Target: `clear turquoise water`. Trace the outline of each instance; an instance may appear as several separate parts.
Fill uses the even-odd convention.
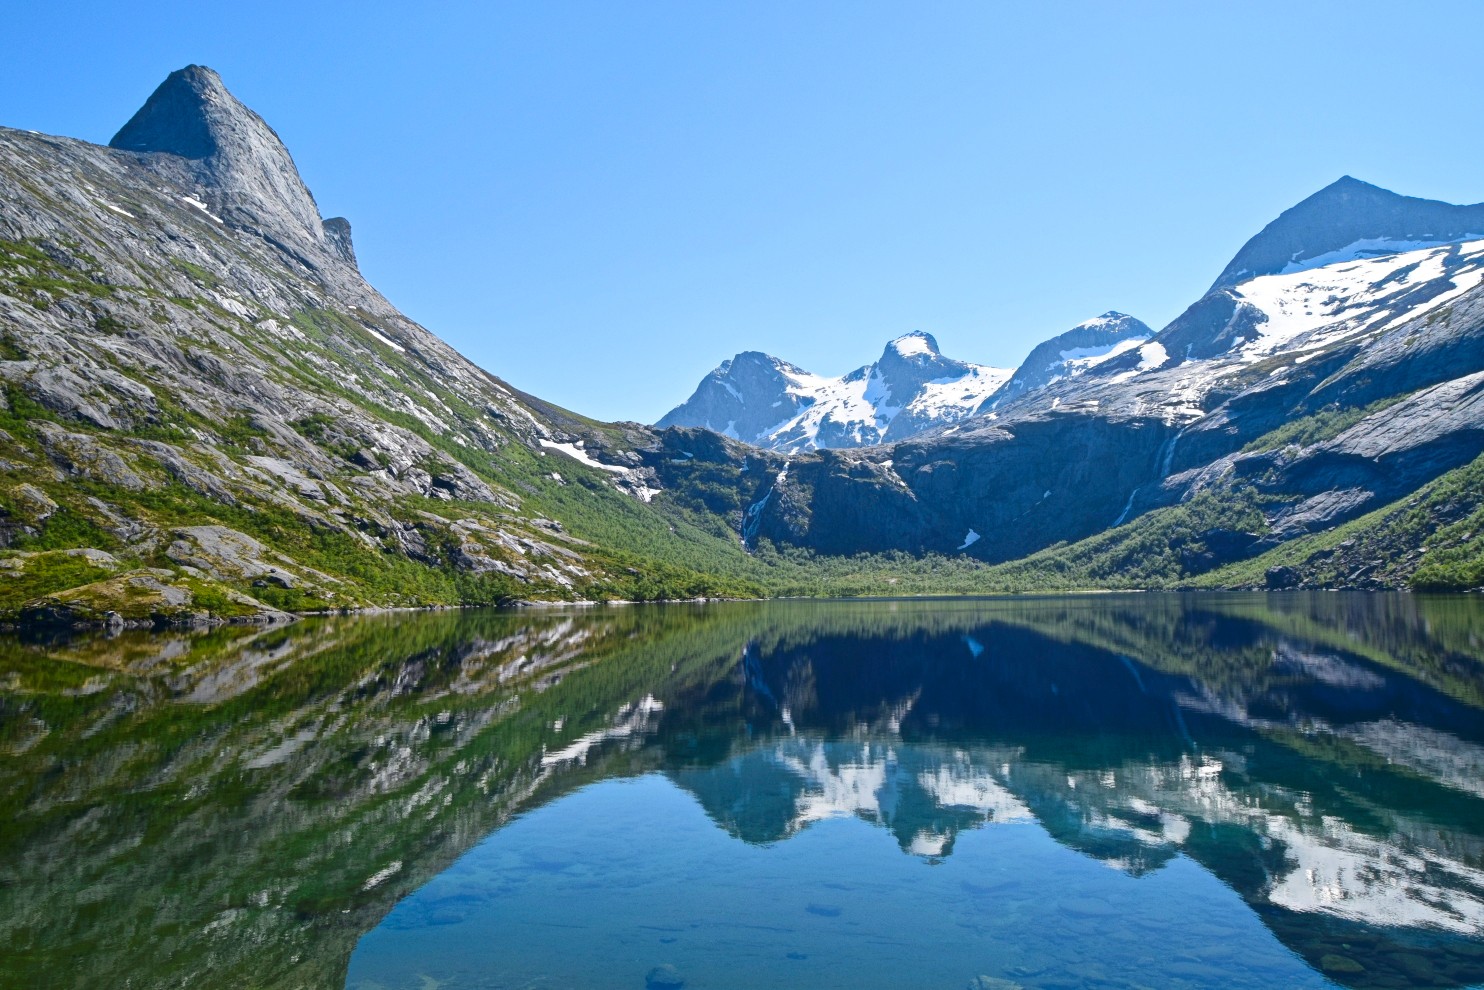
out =
[[[681,987],[1132,988],[1234,987],[1463,988],[1484,985],[1484,596],[1191,594],[897,602],[802,602],[321,618],[279,627],[0,640],[0,987],[271,988]]]
[[[357,944],[347,972],[348,987],[546,987],[1137,988],[1470,986],[1484,975],[1484,733],[1476,635],[1424,646],[1405,603],[1375,598],[1304,599],[1294,611],[1253,609],[1259,599],[1192,598],[999,604],[977,613],[962,603],[879,604],[877,614],[819,611],[814,622],[780,632],[763,623],[746,635],[728,674],[704,687],[658,684],[575,732],[562,718],[547,724],[541,779],[567,782],[409,896]]]
[[[1138,878],[1063,847],[1034,822],[990,826],[962,834],[949,857],[939,860],[904,854],[889,833],[851,816],[817,822],[785,841],[758,847],[735,840],[708,818],[696,799],[660,774],[595,784],[506,826],[393,910],[384,923],[362,940],[351,958],[349,987],[536,987],[643,988],[654,968],[668,966],[690,988],[832,987],[961,989],[981,974],[1037,987],[1333,987],[1278,940],[1235,893],[1190,859],[1178,857],[1158,871]]]

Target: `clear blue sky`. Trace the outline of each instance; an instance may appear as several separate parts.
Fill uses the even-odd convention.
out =
[[[703,374],[740,349],[764,349],[817,372],[837,374],[873,359],[889,337],[923,328],[953,357],[1012,367],[1038,341],[1110,308],[1129,312],[1159,328],[1200,295],[1243,242],[1286,207],[1345,173],[1405,193],[1458,202],[1484,201],[1484,147],[1478,70],[1484,3],[1039,3],[701,2],[213,3],[127,3],[16,3],[6,12],[6,58],[0,61],[0,123],[105,142],[169,72],[193,61],[210,66],[284,137],[325,214],[350,218],[364,274],[405,312],[514,385],[598,418],[652,420],[687,396]]]

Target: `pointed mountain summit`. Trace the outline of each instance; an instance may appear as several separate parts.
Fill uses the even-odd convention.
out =
[[[1484,204],[1458,205],[1400,195],[1346,175],[1287,210],[1246,243],[1212,285],[1211,292],[1257,276],[1293,272],[1355,258],[1394,253],[1459,241],[1484,237]]]
[[[203,66],[191,65],[170,74],[110,142],[112,148],[133,152],[175,156],[199,186],[208,210],[235,225],[297,244],[305,242],[332,251],[353,264],[348,223],[339,218],[332,220],[328,236],[315,202],[282,141],[263,119],[233,96],[215,71]]]
[[[1156,341],[1170,362],[1216,358],[1244,348],[1250,355],[1266,355],[1289,345],[1315,346],[1321,339],[1337,339],[1366,326],[1383,312],[1399,312],[1424,300],[1416,294],[1420,283],[1407,272],[1431,249],[1442,253],[1436,260],[1442,278],[1424,293],[1430,298],[1472,283],[1451,281],[1464,261],[1448,245],[1484,239],[1484,204],[1458,205],[1401,195],[1346,175],[1285,211],[1246,243],[1207,292],[1161,331]],[[1110,364],[1102,370],[1120,372],[1132,366]]]

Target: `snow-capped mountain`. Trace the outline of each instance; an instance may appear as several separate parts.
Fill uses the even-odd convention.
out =
[[[1411,248],[1411,242],[1376,237],[1368,249],[1328,253],[1317,258],[1325,264],[1250,278],[1212,290],[1146,343],[1101,365],[1082,382],[1077,400],[1127,408],[1159,406],[1171,422],[1199,419],[1211,407],[1210,396],[1239,387],[1262,391],[1291,378],[1292,370],[1343,344],[1364,346],[1407,324],[1452,312],[1450,306],[1484,282],[1484,237],[1380,254],[1374,244],[1387,243],[1399,248]],[[1074,397],[1053,388],[1032,401],[1065,402]],[[1280,362],[1267,376],[1254,375],[1253,367],[1274,362]]]
[[[1287,210],[1246,243],[1213,283],[1212,291],[1258,276],[1288,273],[1364,257],[1389,254],[1484,237],[1484,204],[1462,206],[1400,195],[1346,175]]]
[[[1180,364],[1193,359],[1233,358],[1248,363],[1281,354],[1301,355],[1356,335],[1374,335],[1441,307],[1478,285],[1484,274],[1484,235],[1467,241],[1382,254],[1349,251],[1322,266],[1251,278],[1213,291],[1166,328],[1153,344],[1166,352],[1164,363]],[[1392,241],[1394,247],[1412,247],[1408,243]]]
[[[876,451],[794,456],[785,479],[748,519],[755,538],[803,545],[823,553],[900,550],[967,554],[993,560],[1015,559],[1061,541],[1075,542],[1209,491],[1212,505],[1245,501],[1254,508],[1240,532],[1221,525],[1192,534],[1179,566],[1193,573],[1258,554],[1305,533],[1321,532],[1410,496],[1484,455],[1484,237],[1473,236],[1484,210],[1404,197],[1346,178],[1286,212],[1243,248],[1212,289],[1160,332],[1142,341],[1134,335],[1090,368],[992,399],[993,411]],[[1347,581],[1389,566],[1387,553],[1372,553],[1333,580]],[[1416,567],[1422,558],[1416,539],[1397,539]]]
[[[971,414],[1011,377],[1009,371],[943,357],[933,336],[920,330],[889,341],[878,361],[839,377],[818,376],[780,359],[753,350],[722,363],[702,381],[690,399],[664,416],[657,426],[698,426],[763,447],[789,452],[815,449],[867,446],[914,436],[933,427],[952,424]]]
[[[1111,311],[1084,322],[1034,348],[1005,384],[978,411],[986,412],[1025,393],[1065,378],[1075,377],[1138,346],[1155,334],[1143,321],[1126,314]]]
[[[659,593],[643,568],[614,565],[551,513],[602,511],[614,549],[701,572],[662,584],[690,595],[738,589],[709,570],[711,557],[765,541],[831,554],[905,550],[1007,561],[1067,542],[1066,560],[1104,571],[1055,571],[1057,580],[1123,584],[1147,574],[1184,579],[1316,534],[1293,551],[1324,563],[1315,584],[1355,586],[1379,571],[1395,584],[1433,569],[1454,586],[1478,587],[1484,572],[1431,562],[1484,559],[1484,530],[1462,524],[1484,499],[1484,206],[1449,206],[1342,179],[1280,215],[1239,251],[1208,292],[1154,337],[1133,318],[1108,313],[1038,348],[1015,373],[946,358],[924,332],[894,339],[874,363],[832,379],[752,351],[723,364],[660,427],[597,423],[509,387],[403,316],[360,276],[346,220],[321,217],[283,142],[208,69],[190,66],[169,78],[108,148],[0,127],[0,378],[11,396],[0,474],[0,543],[98,551],[84,584],[67,588],[42,559],[45,590],[23,607],[43,621],[102,621],[126,603],[130,622],[211,614],[190,589],[207,573],[212,597],[246,611],[423,603],[461,594],[573,596]],[[1422,537],[1399,522],[1374,548],[1327,530],[1376,510],[1367,527],[1418,504],[1434,505],[1440,521]],[[386,566],[466,571],[472,584],[431,584],[413,595]],[[1108,536],[1095,552],[1075,543],[1181,503],[1198,508]],[[452,520],[416,508],[422,498],[488,506]],[[277,521],[284,512],[337,542],[307,545]],[[671,517],[704,524],[682,536]],[[1295,567],[1282,555],[1275,586]],[[233,508],[229,528],[211,505]]]

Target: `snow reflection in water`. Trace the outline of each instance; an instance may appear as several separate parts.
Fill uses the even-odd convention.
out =
[[[1155,657],[1048,639],[1031,623],[986,624],[970,633],[818,637],[785,647],[748,643],[726,691],[699,698],[639,699],[613,713],[611,727],[551,750],[546,762],[580,756],[600,767],[602,747],[618,742],[617,776],[540,809],[498,832],[401,906],[357,946],[349,986],[412,986],[427,978],[474,985],[709,986],[1049,986],[1463,986],[1484,976],[1484,848],[1479,755],[1484,728],[1480,713],[1360,656],[1264,632],[1232,644],[1219,677],[1192,676],[1169,658],[1190,643]]]

